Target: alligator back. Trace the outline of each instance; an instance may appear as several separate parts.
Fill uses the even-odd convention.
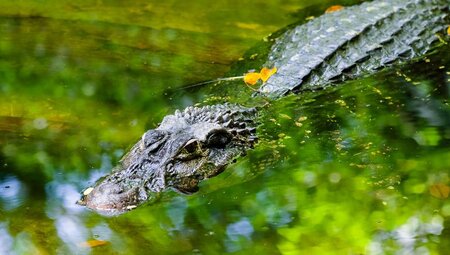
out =
[[[450,0],[382,0],[364,3],[358,6],[348,7],[340,11],[326,14],[298,27],[288,31],[276,39],[265,66],[274,66],[278,68],[278,72],[265,84],[260,88],[261,92],[277,97],[292,92],[321,88],[333,82],[345,80],[363,74],[371,73],[388,65],[421,56],[428,52],[439,39],[438,33],[444,32],[449,23],[448,17]]]

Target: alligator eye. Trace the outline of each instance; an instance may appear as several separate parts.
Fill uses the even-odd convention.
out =
[[[212,133],[207,137],[207,145],[211,147],[222,148],[224,148],[231,140],[231,134],[224,130],[220,130]]]
[[[192,153],[196,152],[199,147],[199,144],[197,140],[191,140],[187,142],[183,148],[187,153]]]
[[[194,159],[200,157],[202,154],[202,149],[198,140],[194,139],[191,139],[185,144],[176,156],[177,159],[180,160],[185,161]]]
[[[139,146],[140,149],[143,150],[147,148],[149,152],[153,152],[159,149],[164,142],[166,141],[167,137],[166,133],[159,130],[149,130],[145,133],[144,133],[140,141]]]

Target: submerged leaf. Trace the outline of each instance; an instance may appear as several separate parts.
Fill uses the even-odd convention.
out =
[[[441,199],[447,199],[450,193],[450,187],[444,184],[440,183],[432,185],[431,185],[429,189],[431,195],[435,197]]]
[[[277,68],[275,67],[271,68],[271,69],[264,67],[263,67],[260,72],[261,80],[264,82],[266,82],[271,76],[277,72]]]
[[[340,5],[335,5],[331,6],[325,10],[325,13],[330,13],[342,10],[344,7]]]
[[[251,85],[255,85],[261,77],[260,73],[250,72],[251,73],[246,73],[244,77],[244,82],[247,84]]]

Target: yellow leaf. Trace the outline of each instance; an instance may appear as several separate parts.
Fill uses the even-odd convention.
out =
[[[325,13],[330,13],[342,10],[344,7],[340,5],[335,5],[331,6],[325,10]]]
[[[244,77],[244,82],[247,84],[251,85],[255,85],[261,77],[260,73],[250,72],[252,73],[246,73]]]
[[[450,193],[450,187],[444,184],[440,183],[436,184],[434,184],[430,186],[429,190],[431,195],[437,198],[444,199],[448,198],[448,197]]]
[[[277,68],[275,67],[274,67],[270,69],[269,69],[265,67],[263,67],[260,72],[261,80],[264,82],[266,82],[271,76],[277,72]]]
[[[450,35],[450,24],[447,29],[447,35]]]
[[[93,239],[85,242],[80,243],[79,245],[82,247],[91,248],[95,247],[102,246],[109,244],[109,242],[107,241],[101,240],[97,240]]]

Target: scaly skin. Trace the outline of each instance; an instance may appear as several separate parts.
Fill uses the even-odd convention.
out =
[[[273,45],[265,66],[278,68],[278,72],[269,79],[260,89],[260,93],[272,97],[279,97],[289,93],[326,87],[330,83],[356,77],[373,72],[394,63],[410,60],[422,56],[430,50],[439,39],[436,33],[445,31],[448,25],[449,0],[381,0],[361,4],[334,13],[326,14],[307,23],[289,30],[280,36]],[[103,214],[115,215],[125,212],[153,199],[166,189],[171,188],[183,193],[189,194],[197,191],[199,181],[217,175],[237,157],[253,146],[256,140],[255,131],[256,110],[235,105],[225,104],[200,108],[190,107],[181,112],[166,116],[158,128],[147,131],[133,148],[122,159],[112,173],[101,179],[92,187],[87,188],[78,203]]]
[[[357,6],[347,7],[340,11],[324,15],[286,32],[278,38],[273,46],[264,66],[270,67],[274,66],[278,68],[278,72],[269,79],[260,89],[261,93],[274,97],[280,97],[292,91],[312,90],[322,88],[333,82],[354,78],[362,75],[372,73],[386,66],[422,56],[430,50],[439,40],[437,33],[443,34],[449,23],[449,0],[383,0],[363,3]]]

